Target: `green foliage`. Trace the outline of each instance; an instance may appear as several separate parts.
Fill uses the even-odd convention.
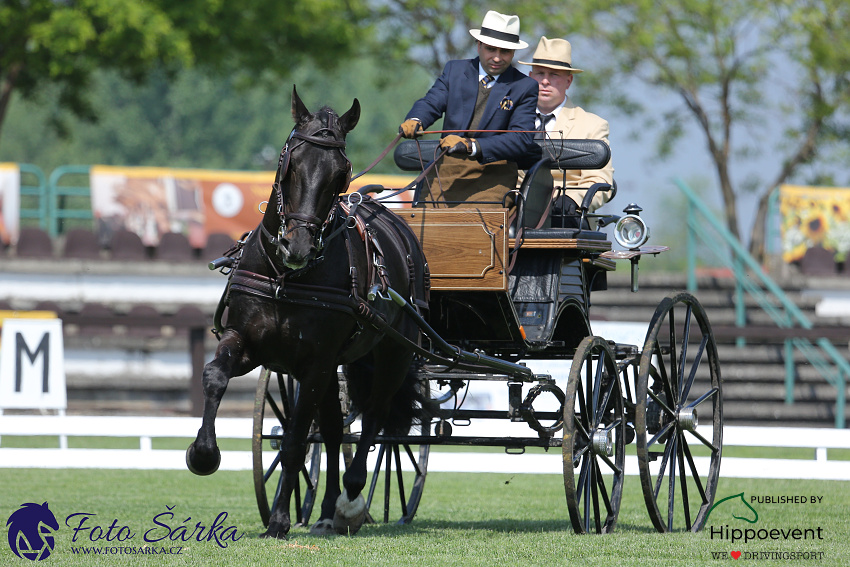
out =
[[[121,78],[117,73],[100,71],[93,74],[88,95],[100,112],[97,124],[71,118],[66,120],[74,135],[70,139],[58,136],[47,126],[61,108],[56,87],[45,90],[40,104],[17,100],[12,104],[0,143],[0,161],[34,163],[48,173],[60,165],[71,164],[138,165],[248,170],[273,168],[291,127],[291,96],[293,83],[311,111],[327,103],[341,114],[350,107],[355,97],[362,103],[361,121],[349,137],[348,153],[356,172],[368,166],[395,136],[400,122],[414,100],[423,93],[433,79],[422,70],[363,59],[332,73],[316,73],[314,67],[306,64],[291,70],[291,82],[267,77],[248,85],[238,77],[213,77],[196,70],[185,70],[171,77],[162,71],[154,72],[146,83],[139,85]],[[388,157],[376,168],[374,172],[398,173]],[[400,80],[389,86],[383,81],[388,75]]]
[[[293,64],[309,60],[329,69],[351,49],[363,27],[357,25],[364,16],[361,0],[292,0],[283,7],[279,1],[255,0],[249,3],[214,0],[83,0],[76,2],[56,2],[52,0],[14,0],[0,4],[0,128],[12,94],[17,92],[23,99],[40,101],[39,95],[46,89],[58,88],[58,108],[92,121],[97,116],[87,94],[93,71],[111,70],[139,82],[155,70],[171,71],[195,64],[207,70],[225,74],[266,72],[286,76]],[[60,132],[67,133],[59,119],[62,113],[56,113],[53,120]]]

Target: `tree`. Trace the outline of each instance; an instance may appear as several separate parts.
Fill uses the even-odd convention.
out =
[[[241,73],[249,80],[259,80],[263,74],[286,75],[290,67],[306,60],[314,61],[322,68],[330,67],[352,50],[359,33],[369,33],[357,24],[367,15],[363,8],[365,0],[291,0],[283,4],[276,0],[253,0],[249,3],[214,0],[68,0],[4,0],[0,5],[0,132],[10,100],[15,93],[25,99],[36,99],[45,87],[54,86],[60,89],[60,107],[74,115],[92,120],[97,116],[86,94],[93,71],[98,69],[117,70],[125,77],[140,82],[155,70],[173,71],[187,65],[196,65],[208,71],[225,74]],[[63,121],[57,119],[54,125],[61,130]]]
[[[376,4],[371,17],[382,25],[375,27],[380,32],[372,50],[384,58],[386,54],[421,67],[436,77],[448,61],[468,57],[474,50],[474,40],[467,30],[479,27],[488,9],[500,10],[483,0],[388,0]],[[510,7],[499,11],[512,14]]]
[[[662,133],[659,155],[666,155],[685,132],[687,123],[697,125],[713,162],[728,228],[739,237],[738,197],[753,184],[760,194],[759,208],[751,233],[750,250],[761,259],[764,252],[764,228],[769,194],[779,185],[804,175],[804,166],[817,161],[825,147],[838,140],[845,130],[850,94],[850,40],[845,31],[850,23],[850,6],[842,0],[673,0],[660,4],[652,0],[607,0],[573,5],[568,13],[558,9],[560,2],[541,0],[534,5],[531,17],[554,36],[583,36],[603,50],[615,78],[613,84],[630,77],[675,95],[681,104],[669,109],[658,109],[655,101],[634,101],[645,116],[657,119]],[[756,183],[734,177],[734,167],[762,150],[776,157],[776,172],[763,172]],[[776,137],[777,123],[783,132]]]

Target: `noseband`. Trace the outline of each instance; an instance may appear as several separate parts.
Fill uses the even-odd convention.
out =
[[[326,219],[322,219],[314,215],[295,211],[287,211],[286,206],[288,202],[283,187],[283,180],[288,173],[292,153],[298,148],[306,143],[328,148],[336,148],[347,164],[347,177],[345,183],[336,191],[337,195],[346,192],[350,183],[352,170],[351,163],[345,153],[346,143],[341,133],[331,127],[335,120],[335,116],[330,110],[326,110],[327,116],[326,126],[308,134],[303,133],[293,129],[280,155],[276,177],[273,187],[277,194],[280,223],[277,237],[273,237],[263,226],[263,231],[272,244],[276,245],[280,255],[280,247],[286,235],[298,229],[307,229],[314,238],[317,251],[323,248],[322,235],[325,228],[333,219],[335,207],[332,207]],[[287,230],[286,226],[290,221],[294,221],[294,226]]]

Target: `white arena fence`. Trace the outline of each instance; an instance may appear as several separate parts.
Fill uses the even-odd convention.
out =
[[[201,423],[200,417],[65,416],[0,415],[0,468],[80,468],[186,470],[184,450],[153,449],[152,438],[194,438]],[[725,426],[723,446],[808,448],[812,450],[812,459],[785,459],[722,457],[720,475],[727,478],[750,478],[850,480],[850,461],[828,459],[829,449],[850,449],[850,430],[809,428]],[[498,452],[484,453],[442,452],[433,446],[428,463],[429,472],[482,472],[563,474],[559,448],[551,449],[548,454],[532,453],[515,455]],[[139,449],[94,449],[68,448],[67,438],[75,436],[139,438]],[[219,418],[216,422],[217,436],[222,439],[251,439],[253,426],[251,418]],[[59,448],[4,448],[2,439],[5,435],[59,437]],[[468,427],[454,429],[456,435],[509,435],[502,420],[480,420]],[[249,470],[253,467],[251,451],[222,451],[221,470]],[[639,475],[636,457],[628,456],[625,467],[627,475]],[[707,466],[707,458],[695,458],[698,469]],[[274,423],[270,421],[263,432],[268,433]],[[703,434],[710,437],[709,428]]]

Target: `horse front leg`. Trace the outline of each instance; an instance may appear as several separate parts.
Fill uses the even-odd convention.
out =
[[[304,466],[306,454],[306,442],[310,427],[315,417],[318,402],[323,399],[331,374],[336,381],[336,372],[334,367],[332,374],[326,371],[309,371],[295,375],[299,382],[299,389],[296,403],[290,421],[290,425],[283,436],[281,450],[282,483],[279,497],[270,517],[268,530],[260,537],[286,538],[291,526],[290,511],[292,492],[299,487],[299,476]]]
[[[340,495],[339,462],[339,455],[343,432],[343,418],[340,405],[338,380],[333,380],[329,385],[322,399],[319,409],[319,427],[324,443],[327,463],[326,470],[326,486],[319,519],[310,529],[311,535],[337,535],[333,527],[333,519],[337,500]]]
[[[220,403],[228,384],[234,373],[234,367],[241,358],[243,351],[243,341],[235,331],[227,330],[217,348],[215,358],[204,367],[203,378],[204,407],[201,427],[194,442],[187,448],[186,463],[189,470],[198,475],[210,475],[217,471],[221,458],[215,435],[215,420]]]

